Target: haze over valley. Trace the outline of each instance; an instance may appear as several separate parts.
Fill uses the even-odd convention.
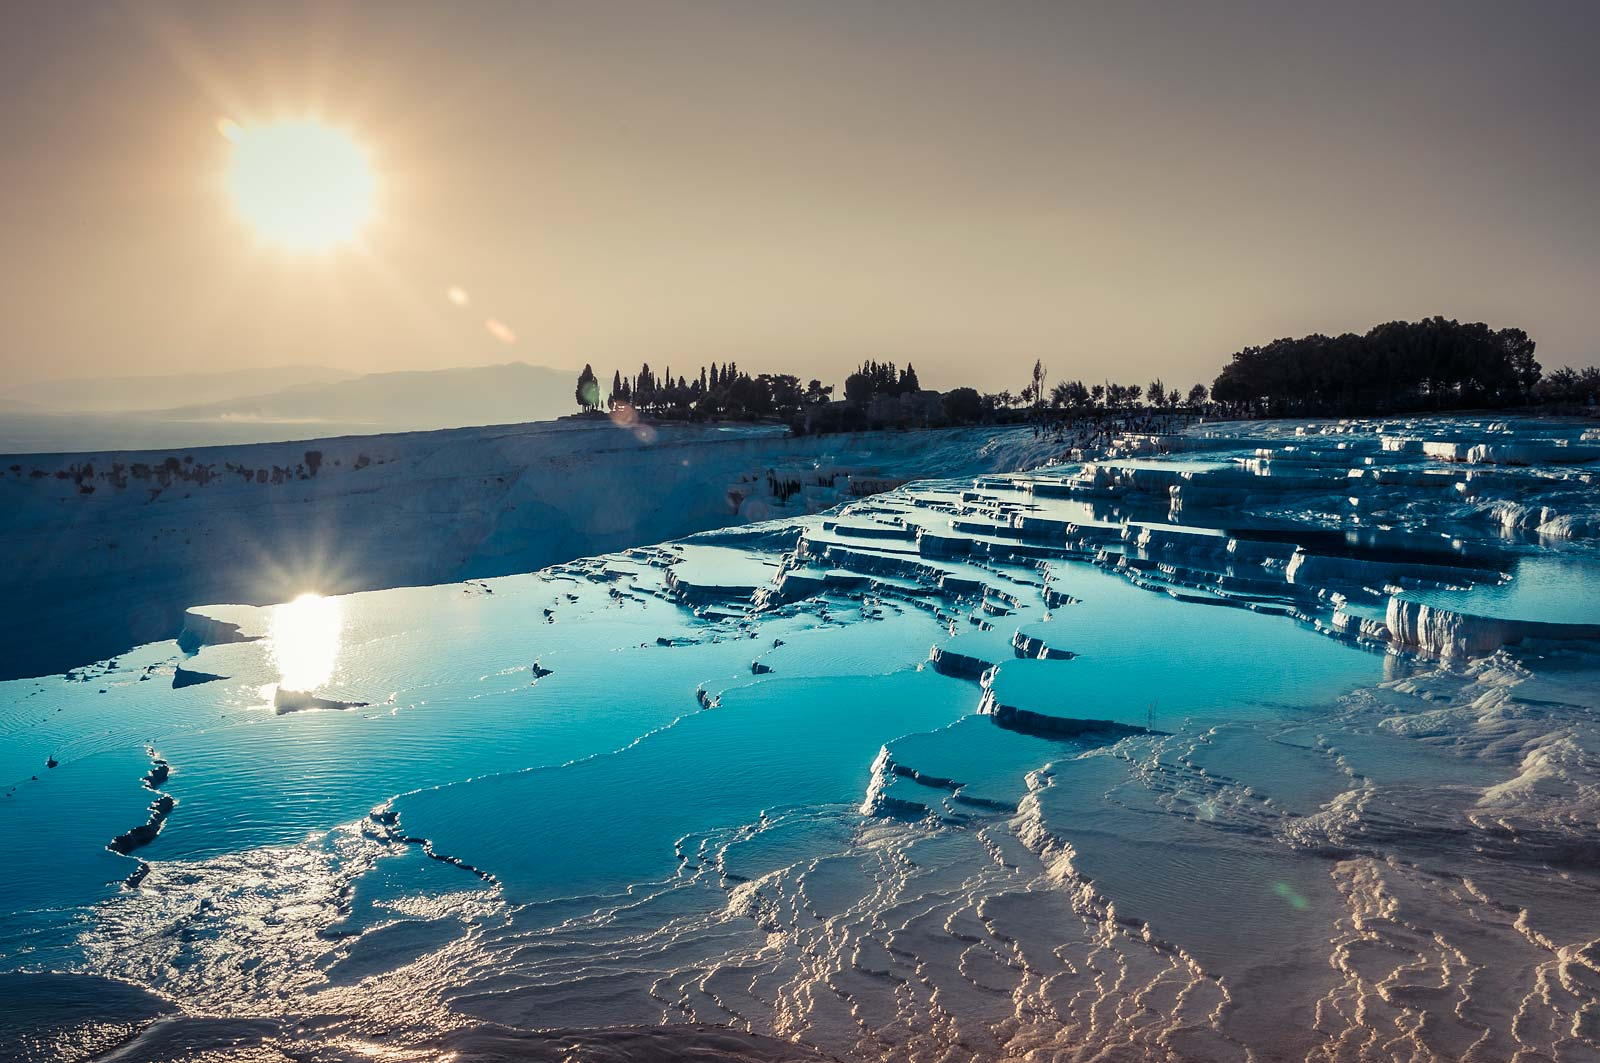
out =
[[[15,390],[10,405],[0,405],[0,452],[21,453],[124,450],[205,446],[549,420],[572,410],[570,374],[521,363],[425,371],[355,374],[322,366],[97,380],[45,381]]]

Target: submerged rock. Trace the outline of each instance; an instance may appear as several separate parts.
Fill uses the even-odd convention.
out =
[[[178,666],[175,670],[172,685],[172,689],[180,689],[191,686],[227,679],[227,677],[195,670],[191,670]]]
[[[159,995],[120,980],[83,974],[0,973],[0,999],[6,1002],[0,1018],[0,1039],[7,1059],[44,1061],[97,1058],[127,1041],[131,1033],[176,1010],[175,1004]]]
[[[287,690],[279,686],[274,695],[274,707],[279,714],[308,710],[341,710],[365,707],[370,703],[363,701],[349,701],[320,697],[309,692]]]

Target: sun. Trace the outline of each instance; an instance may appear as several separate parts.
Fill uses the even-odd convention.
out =
[[[364,150],[344,132],[309,119],[258,125],[241,125],[225,118],[218,128],[234,145],[227,183],[236,210],[266,240],[294,250],[323,250],[354,240],[376,212],[376,182]]]

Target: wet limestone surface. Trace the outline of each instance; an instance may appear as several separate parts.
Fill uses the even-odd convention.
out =
[[[469,1044],[510,1051],[520,1029],[634,1026],[633,1049],[698,1038],[696,1023],[733,1028],[727,1058],[782,1058],[783,1044],[849,1059],[987,1058],[1100,1050],[1213,1059],[1354,1054],[1379,1041],[1421,1056],[1593,1058],[1599,981],[1594,934],[1600,650],[1552,626],[1464,654],[1386,630],[1392,599],[1509,624],[1579,624],[1589,620],[1595,556],[1582,536],[1542,537],[1501,519],[1507,501],[1581,528],[1585,462],[1498,465],[1492,503],[1473,492],[1474,446],[1540,442],[1549,426],[1419,422],[1206,426],[1176,439],[1130,437],[1096,460],[1006,477],[918,483],[844,507],[485,581],[248,607],[194,608],[188,635],[57,677],[0,684],[0,818],[14,854],[0,889],[0,989],[38,997],[37,971],[112,979],[142,995],[48,1028],[61,1059],[137,1032],[149,1058],[177,1058],[180,1043],[287,1044],[334,1054],[379,1039],[405,1059]],[[125,856],[108,848],[170,798],[158,830]],[[148,1027],[161,1008],[206,1015]],[[177,685],[178,668],[218,678]]]

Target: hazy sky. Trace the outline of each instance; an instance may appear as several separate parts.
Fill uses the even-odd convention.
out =
[[[1343,330],[1432,313],[1528,328],[1546,365],[1593,364],[1600,352],[1600,4],[896,2],[892,0],[575,3],[90,3],[20,0],[0,6],[0,364],[9,379],[313,363],[367,371],[523,360],[560,367],[737,359],[747,370],[787,369],[835,380],[863,357],[915,362],[926,386],[1019,386],[1036,356],[1058,376],[1209,380],[1232,349],[1280,335]],[[381,208],[360,249],[301,255],[263,246],[223,190],[230,145],[216,123],[308,114],[349,129],[373,156]],[[484,327],[492,316],[516,334],[508,345]],[[465,308],[445,298],[452,285],[471,295]]]

